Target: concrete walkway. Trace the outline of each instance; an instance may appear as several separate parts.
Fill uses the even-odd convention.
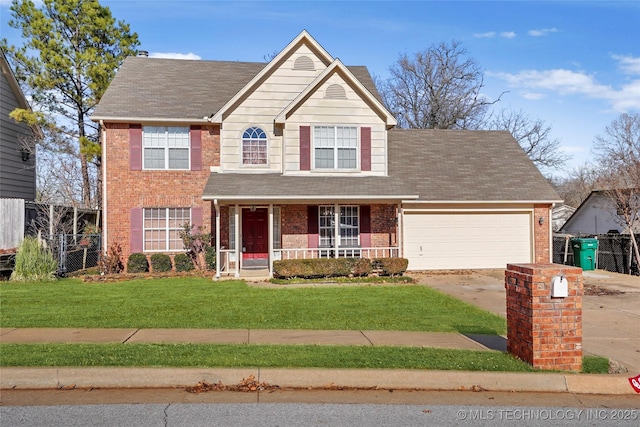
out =
[[[502,350],[503,337],[483,335],[465,335],[456,333],[411,332],[399,331],[303,330],[203,329],[123,329],[41,328],[0,328],[0,343],[181,343],[218,344],[284,344],[330,345],[427,347],[478,350]]]

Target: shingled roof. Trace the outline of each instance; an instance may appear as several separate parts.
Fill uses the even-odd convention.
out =
[[[254,77],[265,67],[268,63],[164,59],[141,57],[128,57],[121,66],[118,72],[92,114],[92,120],[109,120],[156,119],[194,121],[208,117],[220,109]],[[350,66],[347,67],[364,86],[379,100],[381,100],[366,66]]]
[[[509,201],[518,202],[561,202],[560,198],[555,191],[531,161],[510,133],[505,131],[496,131],[392,129],[388,133],[389,175],[404,182],[418,194],[420,201],[436,202],[441,201],[466,202],[474,201],[501,202]]]

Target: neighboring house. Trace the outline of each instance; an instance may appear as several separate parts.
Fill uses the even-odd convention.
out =
[[[33,201],[36,195],[36,183],[35,160],[32,130],[27,125],[15,122],[9,115],[15,108],[30,109],[29,105],[8,63],[4,53],[0,51],[0,67],[2,71],[0,86],[0,198],[18,198]]]
[[[36,196],[35,148],[32,130],[29,126],[14,121],[9,115],[15,108],[30,108],[26,99],[5,56],[4,52],[0,50],[0,67],[2,74],[0,85],[0,249],[8,249],[12,250],[17,247],[24,237],[25,213],[25,202],[34,201]]]
[[[552,212],[552,230],[555,232],[559,232],[562,228],[565,223],[577,209],[573,207],[565,204],[559,204],[561,205],[554,206]]]
[[[613,202],[603,191],[597,190],[591,192],[562,227],[560,232],[577,236],[584,235],[593,235],[611,233],[629,234],[629,230],[624,224],[620,216],[617,215],[615,206]],[[636,221],[634,228],[634,233],[640,233],[640,221]]]
[[[268,268],[271,274],[273,260],[333,256],[406,257],[411,270],[485,268],[502,268],[508,263],[550,262],[551,207],[561,200],[509,133],[492,131],[395,130],[396,121],[382,103],[366,67],[348,67],[325,51],[305,30],[268,63],[192,61],[131,57],[125,60],[92,116],[103,128],[104,211],[105,248],[118,242],[125,257],[134,252],[180,252],[183,248],[177,231],[187,221],[211,231],[216,245],[218,275],[228,272],[239,276],[244,268]]]

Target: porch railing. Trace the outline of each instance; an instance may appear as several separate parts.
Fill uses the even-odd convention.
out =
[[[372,247],[368,248],[350,247],[344,248],[299,248],[277,249],[273,250],[274,256],[274,260],[301,259],[318,258],[350,257],[371,259],[376,258],[395,258],[399,257],[400,251],[398,247]]]

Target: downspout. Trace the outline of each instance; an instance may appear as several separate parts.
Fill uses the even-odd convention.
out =
[[[213,202],[215,213],[216,218],[215,219],[215,234],[216,256],[216,273],[215,278],[218,279],[221,277],[220,270],[220,263],[221,259],[220,254],[220,212],[217,199],[214,199]]]
[[[102,247],[103,253],[107,253],[107,239],[108,235],[107,220],[107,185],[106,172],[107,168],[106,147],[106,129],[104,125],[104,121],[100,120],[99,122],[101,130],[101,150],[102,176],[103,189],[102,194]]]

